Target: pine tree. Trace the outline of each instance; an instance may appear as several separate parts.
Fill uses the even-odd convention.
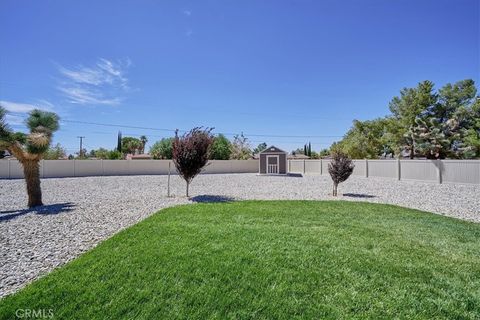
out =
[[[412,130],[412,136],[415,141],[415,146],[419,152],[425,155],[429,159],[436,159],[445,158],[446,155],[449,148],[449,140],[445,136],[443,126],[436,118],[426,118],[428,119],[416,118],[416,126]]]

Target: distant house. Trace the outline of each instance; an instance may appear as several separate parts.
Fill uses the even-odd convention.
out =
[[[306,155],[302,154],[289,154],[287,157],[288,159],[293,160],[300,160],[309,159],[311,158]]]
[[[129,160],[151,160],[152,158],[153,157],[149,154],[137,154],[131,155],[133,154],[127,154],[126,159]]]
[[[271,146],[259,153],[259,174],[278,175],[287,174],[287,153],[284,151],[274,146]]]

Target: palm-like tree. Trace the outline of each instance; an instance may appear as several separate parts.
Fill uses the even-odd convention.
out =
[[[43,206],[40,180],[39,163],[45,153],[48,149],[52,138],[53,132],[59,129],[59,118],[55,113],[42,111],[37,109],[31,111],[27,120],[26,124],[31,133],[27,134],[19,132],[13,132],[5,122],[6,110],[0,106],[0,147],[4,148],[17,158],[18,161],[22,164],[27,188],[28,198],[28,207]]]
[[[147,141],[148,143],[148,139],[145,135],[141,135],[143,136],[140,136],[140,140],[142,144],[141,153],[142,154],[146,153],[145,152],[145,148]]]

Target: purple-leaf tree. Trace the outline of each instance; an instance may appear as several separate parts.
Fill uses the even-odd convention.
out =
[[[179,174],[181,175],[186,182],[186,196],[189,197],[189,185],[194,178],[196,176],[200,173],[203,167],[207,164],[210,154],[211,146],[214,140],[214,136],[211,134],[212,128],[205,128],[197,127],[180,137],[178,135],[178,129],[173,142],[173,161]]]
[[[333,181],[333,196],[337,196],[337,192],[338,184],[347,180],[352,173],[354,168],[354,165],[351,159],[345,154],[341,152],[337,151],[332,153],[332,157],[331,161],[328,166],[328,170],[331,177]]]

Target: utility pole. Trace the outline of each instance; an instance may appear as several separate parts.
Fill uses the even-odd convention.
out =
[[[82,136],[78,136],[76,137],[80,139],[80,146],[79,153],[79,157],[82,158],[83,154],[83,139],[86,137]]]

